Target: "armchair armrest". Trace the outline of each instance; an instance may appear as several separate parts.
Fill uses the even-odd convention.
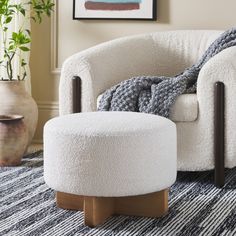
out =
[[[235,131],[236,105],[235,99],[236,95],[236,45],[223,51],[215,56],[206,63],[200,72],[198,80],[197,93],[199,105],[199,121],[202,125],[210,134],[215,141],[215,158],[219,163],[215,162],[218,169],[216,171],[216,181],[217,185],[222,186],[223,184],[223,180],[224,164],[222,167],[222,163],[224,163],[224,153],[226,157],[225,162],[226,167],[231,166],[235,161],[235,151],[236,135]],[[219,94],[219,86],[224,87],[224,91],[220,91],[224,97],[217,97],[214,104],[214,90],[216,89],[215,82],[222,82],[224,85],[217,83],[216,97]],[[216,102],[220,100],[220,104]],[[221,166],[219,166],[220,162]]]
[[[80,77],[82,81],[82,112],[92,111],[96,110],[96,102],[97,96],[112,86],[126,79],[136,76],[146,74],[152,75],[156,74],[156,64],[154,47],[154,43],[151,35],[143,35],[137,36],[123,38],[104,43],[74,55],[67,59],[63,64],[59,89],[59,106],[61,115],[65,114],[72,113],[72,83],[71,81],[74,76]]]
[[[231,119],[236,119],[231,116],[236,117],[236,105],[235,101],[236,91],[236,46],[224,50],[209,60],[203,67],[199,74],[198,80],[197,91],[198,100],[200,108],[204,112],[208,112],[212,110],[214,105],[214,84],[217,82],[223,82],[225,85],[225,101],[226,101],[225,105],[226,111],[225,109],[226,114],[230,113]]]

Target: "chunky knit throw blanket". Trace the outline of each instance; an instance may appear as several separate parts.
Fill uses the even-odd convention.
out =
[[[105,91],[100,101],[98,109],[100,111],[126,111],[141,112],[159,115],[168,118],[170,113],[170,109],[178,96],[184,93],[196,93],[198,75],[201,69],[206,62],[215,55],[227,48],[236,45],[236,28],[232,28],[219,36],[209,47],[198,62],[191,67],[186,69],[184,72],[173,77],[157,76],[145,76],[135,77],[120,83]]]

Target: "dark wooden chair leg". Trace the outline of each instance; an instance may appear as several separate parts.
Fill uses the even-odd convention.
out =
[[[225,142],[224,137],[225,126],[224,121],[224,99],[225,101],[224,92],[224,83],[220,82],[216,82],[215,85],[214,91],[215,95],[214,102],[214,110],[215,108],[214,115],[214,147],[215,167],[215,185],[220,188],[224,186],[225,179],[225,175],[224,171],[225,167],[224,162],[224,151],[225,153],[224,146]]]
[[[77,113],[81,112],[81,81],[80,77],[76,76],[74,78],[73,76],[72,83],[72,96],[73,102],[72,107],[73,105],[72,111],[73,113]]]

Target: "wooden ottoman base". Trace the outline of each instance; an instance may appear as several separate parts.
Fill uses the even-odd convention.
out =
[[[115,214],[126,215],[138,216],[153,217],[160,217],[168,211],[168,189],[162,191],[149,194],[135,196],[123,197],[101,197],[81,196],[67,193],[57,192],[56,195],[57,206],[64,209],[84,211],[84,222],[86,226],[94,227],[104,222],[106,219]]]

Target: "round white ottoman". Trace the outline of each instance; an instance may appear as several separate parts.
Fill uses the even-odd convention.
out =
[[[130,112],[93,112],[87,113],[71,114],[55,118],[47,122],[44,128],[44,177],[46,182],[50,187],[59,192],[57,200],[58,205],[63,208],[74,209],[79,209],[86,208],[79,200],[75,203],[76,195],[80,199],[84,200],[83,196],[89,197],[101,197],[95,199],[112,199],[112,214],[114,211],[114,198],[122,197],[128,201],[134,202],[132,197],[127,196],[149,196],[155,197],[149,193],[157,193],[165,189],[164,196],[166,202],[167,190],[176,180],[176,158],[177,154],[176,131],[176,127],[173,122],[165,118],[154,115]],[[87,225],[93,226],[101,222],[93,219],[92,223],[90,218],[87,221]],[[125,211],[117,210],[115,213],[125,213]],[[135,215],[146,215],[141,213],[134,212]]]

